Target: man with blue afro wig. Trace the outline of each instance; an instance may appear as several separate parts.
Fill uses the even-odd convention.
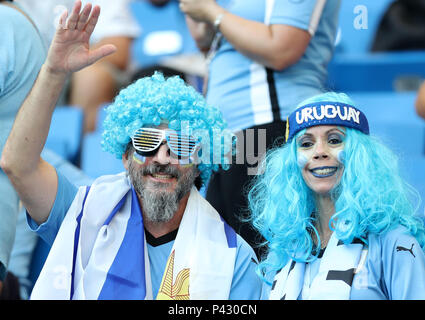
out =
[[[104,128],[102,145],[104,150],[109,152],[120,158],[126,152],[131,139],[136,131],[145,126],[158,126],[165,123],[169,128],[178,132],[184,131],[200,142],[197,156],[198,168],[200,172],[201,180],[197,186],[206,182],[213,171],[217,171],[220,166],[227,168],[234,146],[233,134],[226,128],[227,124],[218,108],[207,105],[203,96],[192,87],[185,84],[183,80],[177,76],[166,79],[161,73],[156,73],[151,77],[142,78],[121,91],[112,105],[107,108],[107,116],[104,122]]]
[[[262,283],[255,273],[256,257],[251,247],[223,220],[219,214],[197,191],[219,167],[226,167],[233,152],[233,138],[217,108],[207,105],[202,95],[178,77],[165,78],[159,73],[139,80],[122,90],[107,110],[102,143],[103,149],[122,159],[125,169],[123,173],[98,177],[90,186],[77,187],[40,156],[44,147],[56,101],[68,75],[81,69],[116,51],[114,45],[105,45],[94,50],[89,49],[89,40],[100,14],[100,7],[87,4],[82,9],[82,2],[77,0],[69,17],[67,11],[62,14],[46,60],[30,93],[21,107],[2,154],[1,167],[8,176],[18,193],[27,211],[29,225],[52,247],[31,295],[31,299],[164,299],[171,300],[206,299],[260,299]]]

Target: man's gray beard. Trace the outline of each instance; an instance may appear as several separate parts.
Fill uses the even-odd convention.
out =
[[[196,176],[196,166],[183,175],[178,170],[178,169],[170,165],[158,165],[152,164],[140,169],[134,168],[133,160],[130,156],[128,174],[135,190],[141,198],[143,205],[143,213],[145,218],[152,222],[169,222],[179,208],[180,201],[191,189],[194,183]],[[164,183],[150,181],[147,187],[143,181],[143,176],[148,174],[159,173],[159,172],[172,175],[173,177],[177,178],[177,184],[174,191],[168,191],[164,189]]]

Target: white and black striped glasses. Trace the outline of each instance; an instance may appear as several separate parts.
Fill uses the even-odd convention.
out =
[[[162,144],[167,143],[169,147],[171,155],[175,155],[179,158],[188,158],[193,155],[198,145],[198,141],[193,136],[181,134],[181,132],[168,129],[145,128],[141,128],[136,131],[131,139],[133,146],[138,154],[147,157],[154,156],[157,152]]]

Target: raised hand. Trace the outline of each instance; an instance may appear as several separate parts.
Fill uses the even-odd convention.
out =
[[[116,47],[111,44],[102,46],[94,50],[90,50],[89,44],[89,40],[98,20],[100,13],[100,6],[94,6],[93,9],[91,4],[86,4],[81,11],[82,4],[81,1],[76,1],[70,16],[67,20],[68,14],[66,10],[60,18],[59,25],[51,44],[45,64],[51,72],[68,74],[80,70],[92,64],[103,57],[111,54],[116,51]]]
[[[200,22],[208,22],[212,23],[215,18],[217,13],[221,8],[217,4],[215,0],[179,0],[180,4],[179,3],[180,10],[184,13],[188,15],[194,20]]]

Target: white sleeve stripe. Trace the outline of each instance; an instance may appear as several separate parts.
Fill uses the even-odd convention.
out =
[[[267,25],[271,24],[270,23],[271,16],[273,11],[274,3],[276,1],[272,0],[266,0],[265,14],[264,23]]]
[[[313,10],[308,30],[311,36],[314,36],[321,18],[324,7],[326,3],[326,0],[317,0],[315,7]]]

